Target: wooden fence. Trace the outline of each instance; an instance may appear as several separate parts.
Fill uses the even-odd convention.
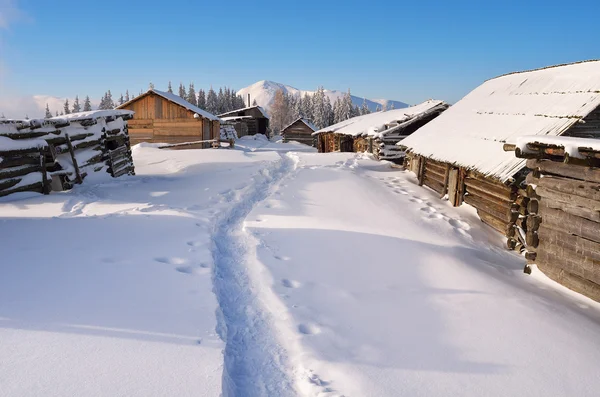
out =
[[[133,114],[128,111],[97,111],[72,114],[65,117],[40,120],[14,120],[0,119],[0,196],[26,191],[48,194],[52,191],[69,189],[76,183],[81,183],[91,172],[107,172],[115,178],[127,174],[134,174],[134,170],[126,122]]]

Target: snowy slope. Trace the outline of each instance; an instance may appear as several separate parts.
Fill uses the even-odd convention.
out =
[[[418,186],[413,175],[353,153],[318,154],[303,144],[274,144],[260,136],[240,138],[234,150],[160,150],[149,144],[134,147],[137,174],[104,183],[77,186],[74,191],[37,197],[14,196],[0,199],[0,394],[10,396],[282,396],[340,397],[344,396],[596,396],[600,383],[596,373],[600,363],[600,305],[554,284],[537,271],[532,277],[522,273],[524,259],[503,249],[502,237],[481,223],[470,207],[452,208],[427,189]]]
[[[272,81],[263,80],[246,87],[238,90],[237,94],[241,95],[246,102],[249,93],[250,95],[251,104],[255,99],[259,106],[269,110],[276,92],[280,89],[289,94],[304,96],[307,93],[312,96],[315,91],[310,91],[300,90],[293,87]],[[371,111],[375,111],[383,106],[389,107],[393,105],[397,109],[407,107],[407,104],[399,101],[380,99],[367,100],[367,105]],[[341,91],[331,90],[325,90],[325,94],[333,104],[337,98],[341,98],[345,93]],[[364,98],[352,95],[353,105],[362,106]]]

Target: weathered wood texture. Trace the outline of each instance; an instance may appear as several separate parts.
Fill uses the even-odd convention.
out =
[[[311,135],[315,131],[301,120],[298,120],[293,123],[284,129],[281,134],[284,142],[294,141],[302,143],[311,146],[316,146],[316,138]]]
[[[600,301],[600,169],[591,167],[564,162],[560,155],[555,161],[549,160],[553,154],[541,159],[529,159],[526,165],[534,171],[527,176],[528,194],[536,198],[529,201],[528,206],[531,213],[527,222],[528,226],[537,230],[538,246],[528,254],[528,261],[535,264],[552,279],[593,299]],[[585,130],[578,128],[579,133]]]
[[[123,109],[135,111],[135,117],[129,121],[129,134],[132,144],[144,142],[176,143],[203,140],[205,135],[204,131],[208,128],[210,139],[219,139],[219,122],[201,117],[195,119],[194,112],[176,103],[170,101],[152,92],[150,92],[135,99],[124,106]]]

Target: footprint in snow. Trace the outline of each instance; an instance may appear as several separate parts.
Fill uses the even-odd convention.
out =
[[[281,282],[284,287],[293,289],[301,287],[301,283],[297,281],[293,280],[286,279],[282,279]]]
[[[195,274],[199,275],[208,273],[207,268],[201,266],[201,265],[199,266],[180,266],[175,269],[178,272],[185,274],[193,275]]]
[[[435,213],[438,211],[434,208],[429,206],[419,209],[422,211],[426,213],[431,214]]]
[[[198,241],[188,241],[186,244],[189,246],[193,247],[197,247],[201,245],[202,244]]]
[[[303,334],[308,335],[312,335],[319,334],[322,330],[317,326],[313,324],[300,324],[298,327],[298,331]]]
[[[470,225],[466,222],[456,219],[450,219],[449,222],[450,225],[458,229],[466,230],[470,230]]]
[[[395,193],[404,195],[408,195],[408,192],[402,189],[397,189],[393,191],[395,192]]]
[[[409,200],[412,202],[421,204],[422,202],[423,204],[423,200],[419,198],[415,197],[414,197]]]
[[[287,261],[291,260],[291,258],[286,256],[281,256],[277,255],[273,257],[275,258],[275,259],[283,261]]]
[[[153,259],[156,260],[154,261],[161,263],[172,265],[183,265],[187,263],[187,260],[183,258],[175,257],[158,257]]]

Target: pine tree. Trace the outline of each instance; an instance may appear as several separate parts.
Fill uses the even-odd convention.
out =
[[[366,97],[363,101],[363,103],[360,110],[360,115],[365,115],[370,113],[370,108],[369,110],[368,105],[366,99]]]
[[[334,103],[333,108],[333,123],[336,124],[342,121],[341,116],[341,106],[342,108],[341,102],[342,104],[340,97],[337,97]]]
[[[217,95],[215,92],[212,87],[211,87],[208,92],[206,100],[206,110],[211,113],[214,114],[218,114],[218,100]]]
[[[193,105],[196,106],[198,105],[195,89],[193,83],[190,83],[188,91],[186,100]]]
[[[110,90],[108,90],[107,94],[106,109],[110,110],[115,108],[115,106],[114,102],[112,98],[112,95]]]
[[[324,121],[325,123],[324,128],[333,124],[334,115],[333,114],[333,109],[331,103],[331,102],[328,96],[325,96],[324,105],[325,114]]]
[[[64,112],[65,114],[69,114],[71,113],[69,105],[69,101],[70,100],[66,99],[64,105]]]
[[[312,98],[312,102],[313,110],[312,108],[313,116],[312,121],[316,127],[320,129],[326,127],[328,122],[328,116],[325,107],[325,96],[323,87],[319,87],[315,93]]]
[[[220,88],[218,93],[217,96],[217,114],[222,114],[226,112],[226,102],[224,93],[222,88]]]
[[[45,113],[45,118],[52,118],[52,113],[50,112],[48,103],[46,104]]]
[[[184,86],[181,82],[180,84],[179,89],[179,96],[184,99],[187,97],[186,91]]]
[[[129,102],[130,101],[130,97],[129,92],[130,91],[126,90],[125,98],[123,99],[125,99],[125,103]]]
[[[255,98],[252,103],[252,106],[258,106],[258,104]]]
[[[57,112],[55,113],[57,118],[59,115],[58,111],[55,111]]]
[[[92,109],[90,99],[87,95],[84,102],[83,111],[91,111]]]
[[[312,98],[307,92],[302,100],[302,113],[303,117],[313,121],[312,102]]]
[[[123,95],[124,94],[121,94],[119,100],[118,99],[119,106],[124,104],[125,102]]]
[[[340,115],[339,113],[340,121],[343,121],[352,118],[354,114],[354,107],[352,102],[352,98],[349,89],[348,92],[344,94],[344,96],[341,102]]]
[[[206,95],[203,89],[200,89],[198,93],[198,95],[197,106],[201,109],[206,110]]]
[[[173,94],[172,85],[170,80],[168,83],[168,88],[167,92]]]
[[[360,115],[360,107],[359,109],[358,105],[354,105],[352,109],[352,117],[355,117]]]
[[[81,107],[78,96],[77,94],[76,97],[73,103],[73,107],[72,111],[73,113],[77,113],[81,112]]]

